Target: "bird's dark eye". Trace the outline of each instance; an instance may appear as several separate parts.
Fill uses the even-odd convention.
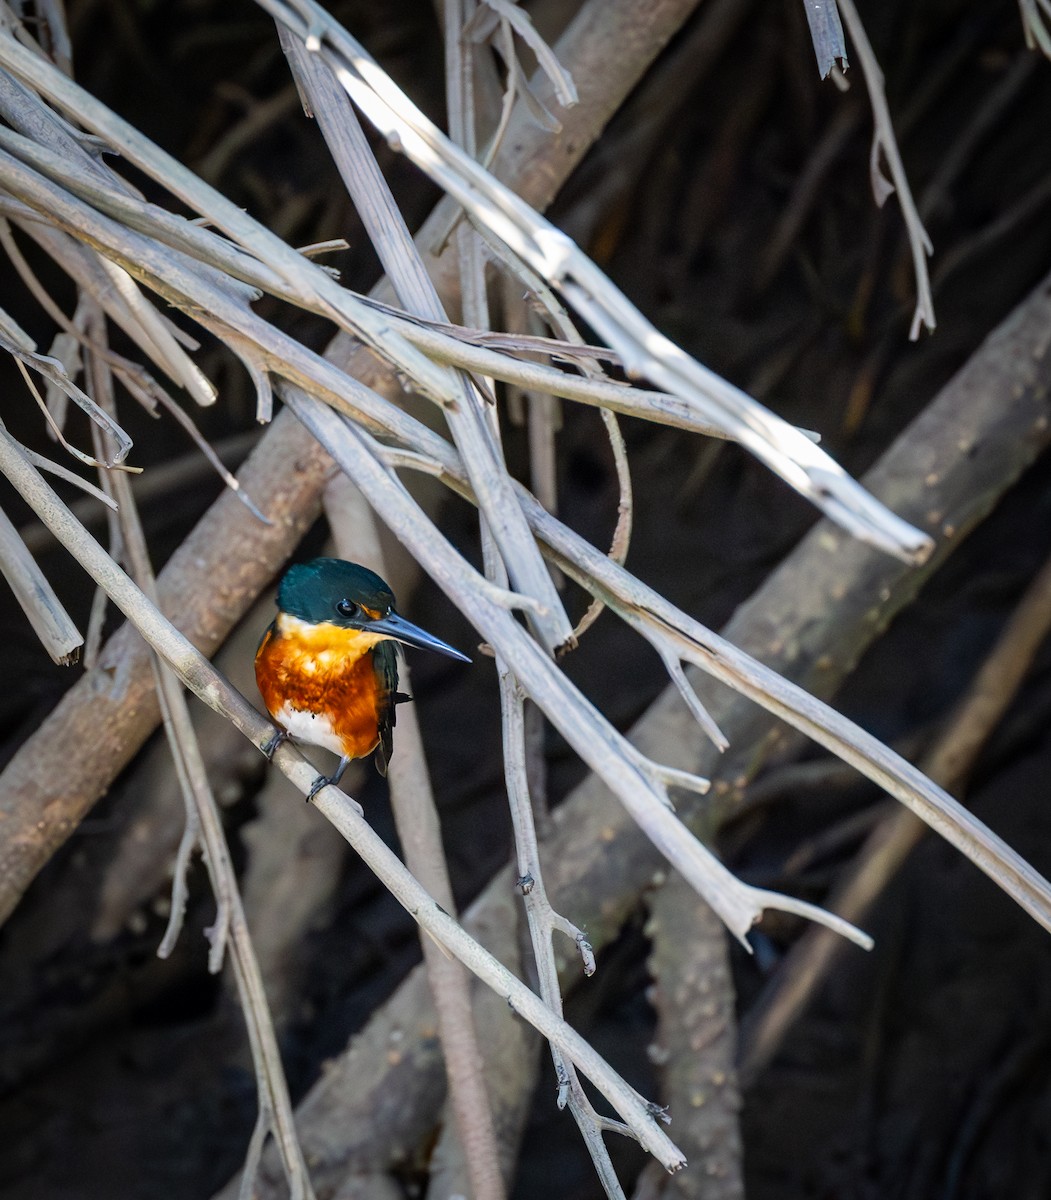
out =
[[[355,603],[346,599],[342,599],[337,604],[337,609],[340,614],[346,617],[351,618],[358,614],[359,606]]]

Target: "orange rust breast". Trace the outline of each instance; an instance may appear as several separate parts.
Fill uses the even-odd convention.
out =
[[[257,683],[269,713],[280,724],[288,728],[297,713],[314,714],[322,734],[315,737],[297,731],[296,736],[334,750],[333,737],[338,741],[341,753],[350,758],[364,757],[377,747],[381,722],[391,700],[378,677],[370,651],[379,638],[329,624],[309,625],[283,614],[269,627],[258,649],[255,662]]]

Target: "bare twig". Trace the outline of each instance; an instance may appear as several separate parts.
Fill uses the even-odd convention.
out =
[[[483,1074],[485,1054],[476,1039],[468,975],[462,965],[421,930],[421,943],[437,1015],[453,1111],[470,1170],[471,1186],[478,1199],[503,1196],[500,1164]],[[445,912],[455,916],[456,908],[441,836],[440,824],[414,706],[402,706],[398,722],[398,753],[387,767],[392,809],[406,866]],[[374,518],[361,492],[347,485],[326,491],[326,507],[338,543],[353,539],[354,557],[374,567],[385,579],[388,575]],[[409,690],[407,667],[401,665],[402,685]]]
[[[162,185],[241,246],[250,259],[266,259],[271,269],[308,306],[324,312],[372,348],[385,361],[412,378],[420,393],[442,405],[452,401],[446,373],[409,345],[367,306],[355,301],[326,271],[303,256],[195,176],[190,170],[168,155],[80,87],[17,42],[8,32],[0,32],[0,64],[41,91],[54,103],[76,114],[78,120],[101,136]],[[192,237],[191,227],[203,238],[207,231],[173,219],[180,227],[184,238]],[[115,193],[109,192],[110,203],[119,203]],[[134,199],[127,200],[128,207],[135,208]],[[227,256],[237,259],[237,249]]]
[[[195,451],[152,466],[132,479],[132,490],[139,508],[159,497],[206,481],[212,468]],[[72,503],[71,510],[86,527],[91,528],[102,519],[102,506],[112,508],[116,503],[102,491],[59,464],[54,463],[22,446],[23,451],[36,466],[45,471],[54,473],[86,491],[88,495]],[[258,432],[251,431],[218,441],[212,449],[226,470],[239,466],[259,438]],[[38,523],[30,523],[20,528],[20,535],[31,553],[37,553],[54,545],[50,532]]]
[[[32,463],[40,469],[61,479],[86,493],[85,501],[89,504],[96,502],[102,505],[111,510],[115,510],[116,504],[104,491],[66,467],[43,456],[25,446],[21,446],[21,450]],[[40,526],[21,529],[19,534],[32,554],[33,549],[34,535]]]
[[[923,326],[932,331],[936,325],[926,259],[932,252],[932,246],[915,205],[895,137],[885,93],[883,76],[853,0],[835,0],[844,18],[860,62],[873,110],[874,131],[870,161],[870,176],[877,205],[881,207],[891,193],[897,191],[911,251],[917,290],[917,299],[909,337],[915,340]],[[880,167],[881,153],[891,173],[891,182],[886,179]]]
[[[826,79],[835,66],[846,72],[848,65],[844,37],[835,0],[804,0],[804,7],[818,64],[819,74],[822,79]]]
[[[842,543],[827,522],[813,530],[733,619],[723,636],[785,675],[828,698],[840,685],[865,650],[1050,441],[1045,401],[1051,362],[1046,352],[1051,328],[1051,295],[1042,283],[946,386],[865,479],[870,488],[918,520],[936,511],[939,543],[936,560],[916,573],[864,546]],[[319,1174],[333,1190],[392,1161],[388,1145],[419,1145],[430,1136],[441,1068],[426,1035],[434,1016],[420,972],[409,977],[317,1085],[299,1110],[307,1146]],[[614,938],[661,867],[660,857],[603,782],[593,774],[551,815],[545,881],[556,909],[573,914],[597,949]],[[741,790],[783,742],[780,723],[740,696],[704,680],[703,696],[732,742],[732,751],[721,756],[702,738],[678,697],[668,689],[630,733],[647,754],[713,776],[716,782],[708,796],[692,805],[691,827],[708,832],[741,809]],[[492,946],[514,948],[519,935],[503,871],[465,915],[465,922]],[[281,1186],[276,1168],[267,1173],[266,1200],[280,1200]],[[391,1038],[398,1037],[397,1066],[389,1061]],[[380,1132],[376,1114],[380,1107],[391,1114]],[[575,956],[564,956],[569,973],[578,973]]]
[[[449,1087],[450,1101],[472,1191],[480,1200],[505,1196],[492,1110],[484,1079],[485,1048],[479,1044],[474,1023],[468,975],[463,965],[421,931],[421,939],[436,1008]],[[429,890],[442,910],[454,916],[456,911],[416,715],[408,705],[399,719],[399,752],[389,766],[392,805],[408,870]]]
[[[127,627],[110,642],[101,661],[107,669],[77,684],[10,762],[3,775],[2,810],[13,836],[0,846],[0,916],[6,917],[31,879],[156,725],[158,714],[146,655],[135,632]],[[211,653],[289,554],[318,511],[320,491],[334,464],[291,415],[280,413],[242,472],[242,481],[274,523],[268,527],[243,519],[238,506],[221,497],[167,565],[159,581],[166,604],[193,639]],[[525,118],[512,121],[513,132],[497,159],[496,169],[536,206],[544,208],[622,100],[669,38],[696,6],[697,0],[653,0],[643,12],[634,0],[587,0],[557,45],[560,59],[571,66],[581,88],[581,103],[565,114],[563,137],[556,141]],[[394,394],[399,386],[393,376],[381,374],[371,356],[343,335],[330,347],[329,357]],[[446,199],[420,232],[421,245],[433,248],[445,239],[454,206]],[[455,290],[450,260],[432,260],[431,268],[448,294]],[[53,784],[69,754],[76,754],[79,771],[58,790]],[[90,278],[87,253],[66,237],[74,252],[70,263]],[[56,232],[35,219],[28,228],[37,235]],[[32,210],[11,201],[20,216],[33,218]],[[619,71],[608,71],[609,57],[616,51]],[[120,324],[123,310],[105,310]]]
[[[477,944],[434,901],[367,824],[353,801],[330,785],[315,793],[314,805],[343,833],[378,877],[412,916],[487,984],[501,991],[517,1012],[557,1044],[584,1071],[628,1123],[641,1145],[672,1171],[681,1168],[682,1158],[637,1093],[613,1073],[588,1043],[552,1014],[545,1004]],[[160,613],[73,518],[56,495],[22,457],[8,437],[0,433],[0,470],[136,627],[145,640],[175,669],[182,681],[209,706],[225,714],[260,750],[269,742],[274,728],[237,694],[206,659]],[[286,744],[274,754],[274,762],[306,796],[317,780],[316,770]]]
[[[560,932],[573,940],[582,959],[585,976],[595,973],[595,956],[584,932],[552,908],[544,882],[528,776],[523,692],[506,665],[498,660],[497,667],[500,681],[505,780],[514,830],[518,870],[518,885],[522,893],[541,995],[552,1011],[562,1015],[562,1002],[552,936]],[[624,1196],[603,1139],[600,1119],[584,1092],[574,1066],[558,1048],[552,1045],[552,1057],[559,1086],[558,1107],[568,1106],[580,1130],[604,1190],[611,1200]]]
[[[507,1193],[502,1175],[492,1105],[479,1077],[472,1089],[463,1088],[462,1096],[450,1095],[460,1139],[457,1146],[448,1121],[437,1149],[440,1159],[449,1164],[442,1176],[432,1178],[429,1195],[438,1198],[450,1189],[468,1188],[479,1196],[502,1197]],[[475,13],[474,0],[446,0],[443,9],[443,34],[449,133],[473,158],[476,153],[475,55],[464,41],[469,20]],[[462,315],[465,323],[486,331],[490,325],[484,266],[477,240],[463,223],[453,233],[458,258]],[[513,574],[499,526],[494,528],[486,508],[480,505],[479,527],[487,578],[492,585],[506,588]],[[474,419],[484,427],[486,438],[503,462],[498,424],[493,406],[479,402],[482,386],[491,394],[491,383],[461,377]],[[402,255],[426,278],[422,260],[408,235],[401,238]],[[441,309],[436,289],[429,284],[427,306],[419,310],[425,317]],[[559,598],[557,612],[566,622],[560,633],[568,640],[571,630]],[[545,594],[558,595],[543,563]],[[543,641],[542,627],[536,631]],[[516,520],[521,516],[516,504]]]
[[[999,883],[1042,924],[1051,923],[1051,893],[1046,882],[1015,853],[944,792],[880,742],[682,614],[549,515],[524,491],[521,498],[526,514],[562,569],[602,598],[643,635],[670,654],[696,664],[830,748],[911,807]],[[454,594],[460,607],[513,664],[516,675],[580,754],[603,775],[666,855],[690,878],[740,937],[771,895],[745,897],[697,844],[681,841],[681,826],[668,823],[667,769],[640,759],[606,729],[599,733],[592,708],[558,700],[567,682],[533,661],[531,649],[517,641],[521,632],[485,603],[485,589],[460,557],[423,525],[400,485],[377,465],[366,440],[327,410],[318,411],[304,398],[286,392],[286,401],[358,483],[423,564]],[[619,764],[599,755],[599,747],[615,747]],[[491,618],[502,623],[499,635],[488,624]],[[639,771],[651,786],[639,789]],[[783,896],[775,904],[790,905]]]
[[[633,515],[631,476],[626,450],[618,423],[612,412],[603,407],[600,411],[610,441],[619,488],[617,518],[609,554],[616,563],[624,564],[630,544]],[[521,267],[516,273],[529,290],[529,294],[552,329],[558,334],[560,342],[582,348],[584,341],[567,313],[547,284],[527,268]],[[531,445],[536,438],[534,426],[541,423],[536,415],[538,409],[551,417],[551,406],[542,395],[530,392],[528,396],[531,452],[534,475],[538,474],[538,460],[548,453],[546,446],[538,453]],[[573,632],[574,643],[596,621],[605,606],[597,596],[591,602]],[[600,380],[603,374],[595,358],[584,356],[576,360],[585,379]],[[533,487],[540,502],[552,515],[556,511],[554,491],[554,460],[548,466],[550,477],[550,499],[546,502],[542,490]],[[553,440],[553,429],[548,436]]]
[[[625,741],[570,684],[502,606],[491,602],[490,588],[425,518],[394,476],[381,464],[383,449],[325,407],[286,390],[285,402],[326,446],[347,473],[368,496],[374,508],[439,583],[455,597],[457,605],[514,669],[515,675],[581,757],[607,781],[652,840],[706,898],[740,939],[768,905],[801,912],[799,901],[748,888],[732,877],[709,851],[689,835],[670,810],[668,786],[704,786],[704,781],[649,761]],[[551,518],[522,490],[523,509],[538,525]],[[867,945],[865,935],[841,925],[841,933]],[[822,911],[803,905],[811,919],[826,920]],[[622,570],[595,551],[609,570]]]
[[[307,90],[313,110],[382,263],[406,307],[428,319],[442,321],[447,319],[436,290],[414,247],[413,240],[381,174],[344,91],[336,83],[325,63],[304,51],[302,44],[286,32],[283,40],[302,87]],[[450,373],[445,387],[450,398],[444,414],[472,479],[483,515],[499,546],[513,584],[519,590],[536,598],[547,612],[530,618],[542,641],[552,653],[569,639],[571,626],[512,492],[511,484],[482,411],[480,398],[465,375]]]
[[[7,582],[41,642],[53,661],[62,665],[69,665],[77,661],[84,640],[20,537],[16,529],[4,512],[0,509],[0,570]]]
[[[105,464],[112,467],[123,464],[132,446],[131,438],[110,418],[68,377],[63,366],[58,360],[37,353],[28,337],[18,328],[7,314],[0,311],[0,348],[11,354],[28,388],[39,407],[50,429],[66,450],[80,461],[91,466],[100,465],[95,459],[72,446],[66,439],[29,375],[29,367],[70,398],[85,412],[93,424],[111,436],[113,443]]]
[[[672,394],[689,400],[699,413],[723,427],[747,449],[856,536],[910,561],[921,561],[932,549],[928,538],[884,512],[829,457],[742,392],[699,365],[659,333],[562,232],[547,222],[454,145],[405,97],[352,37],[312,0],[258,0],[261,4],[323,58],[369,120],[464,206],[471,216],[553,286],[620,353],[630,374],[647,377]]]
[[[26,196],[34,198],[43,208],[76,211],[77,219],[91,227],[99,239],[110,239],[119,253],[129,253],[118,248],[133,244],[139,271],[146,263],[153,285],[163,291],[171,290],[182,302],[200,310],[201,323],[228,323],[232,329],[250,334],[275,369],[315,383],[334,374],[341,376],[326,387],[330,402],[345,404],[348,391],[353,393],[361,407],[357,415],[377,414],[372,420],[388,429],[399,429],[406,440],[426,443],[432,456],[442,465],[441,470],[454,477],[457,472],[443,444],[388,406],[377,406],[375,396],[356,386],[345,376],[333,372],[315,356],[305,355],[301,348],[276,334],[256,318],[241,301],[234,300],[221,288],[191,268],[185,256],[171,252],[159,254],[153,244],[106,219],[77,206],[42,179],[13,161],[9,166],[12,179],[17,179]],[[632,775],[641,769],[654,788],[637,792],[623,777],[620,791],[627,803],[636,805],[636,813],[650,823],[650,835],[658,838],[665,852],[679,854],[677,865],[701,886],[711,887],[721,871],[713,869],[714,861],[689,842],[681,842],[678,823],[668,824],[651,802],[667,802],[668,771],[654,764],[640,764],[628,754],[621,765],[627,767],[630,761]],[[708,892],[709,898],[741,935],[768,897],[755,893],[746,901],[740,886],[725,879],[728,889],[720,901]],[[1006,863],[1002,848],[989,842],[979,851],[984,834],[977,840],[960,832],[961,815],[950,808],[953,816],[944,824],[947,834],[967,846],[993,870]],[[492,590],[479,592],[479,580],[464,581],[460,601],[492,601]],[[1016,862],[1004,868],[1012,886],[1033,898],[1032,880],[1027,883]],[[886,511],[859,490],[862,506],[885,530]],[[891,767],[885,763],[879,774],[882,779],[900,778],[903,766],[896,760]],[[917,786],[915,780],[901,787],[900,795],[916,798]],[[527,606],[539,603],[529,595],[518,600],[509,597],[509,602]],[[927,798],[930,813],[945,805],[945,797],[934,800]],[[859,755],[858,760],[872,763],[871,746]],[[768,696],[770,687],[758,687],[750,694]],[[586,738],[591,754],[596,753],[596,745]],[[438,390],[437,378],[432,371],[431,378]],[[521,679],[520,664],[516,664],[516,672]],[[213,205],[222,210],[224,205],[213,201]],[[737,903],[730,900],[732,894],[737,894]],[[0,56],[3,52],[3,41],[0,37]],[[928,546],[930,541],[924,538],[921,544]],[[688,653],[698,653],[694,645]],[[519,503],[529,504],[525,496]],[[344,428],[337,422],[333,429]]]
[[[299,1200],[312,1200],[313,1194],[303,1154],[295,1133],[291,1102],[281,1063],[280,1054],[221,821],[192,724],[186,698],[177,677],[158,654],[154,656],[155,676],[166,731],[187,810],[187,825],[176,860],[171,920],[158,952],[164,958],[171,952],[181,924],[186,891],[185,872],[199,838],[217,903],[216,919],[209,931],[209,968],[214,974],[220,970],[228,943],[256,1071],[259,1111],[257,1129],[275,1136],[293,1196]],[[117,500],[122,539],[131,571],[147,603],[157,606],[157,591],[146,542],[126,476],[114,472],[110,482]],[[108,364],[90,352],[87,362],[94,395],[102,410],[114,415],[113,390]],[[93,319],[95,340],[101,342],[105,336],[100,312]],[[245,1175],[246,1183],[254,1179],[253,1154],[249,1154]]]
[[[1031,49],[1039,48],[1046,57],[1051,58],[1051,32],[1048,25],[1051,20],[1051,0],[1019,0],[1020,13],[1027,46]]]

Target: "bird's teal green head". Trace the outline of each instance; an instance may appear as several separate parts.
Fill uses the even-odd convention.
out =
[[[290,567],[280,582],[277,599],[280,612],[312,625],[329,624],[350,630],[357,630],[437,652],[467,662],[471,660],[441,640],[427,633],[396,613],[394,596],[384,579],[362,565],[335,558],[318,558],[306,563]]]
[[[277,600],[279,610],[310,624],[330,623],[349,628],[360,628],[369,614],[383,615],[395,608],[395,597],[383,579],[363,566],[334,558],[319,558],[290,567],[279,584]]]

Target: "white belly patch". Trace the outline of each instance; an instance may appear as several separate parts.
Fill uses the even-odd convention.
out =
[[[286,702],[279,712],[274,714],[276,720],[294,739],[309,744],[319,746],[341,756],[343,752],[341,741],[336,735],[327,716],[296,709]]]

